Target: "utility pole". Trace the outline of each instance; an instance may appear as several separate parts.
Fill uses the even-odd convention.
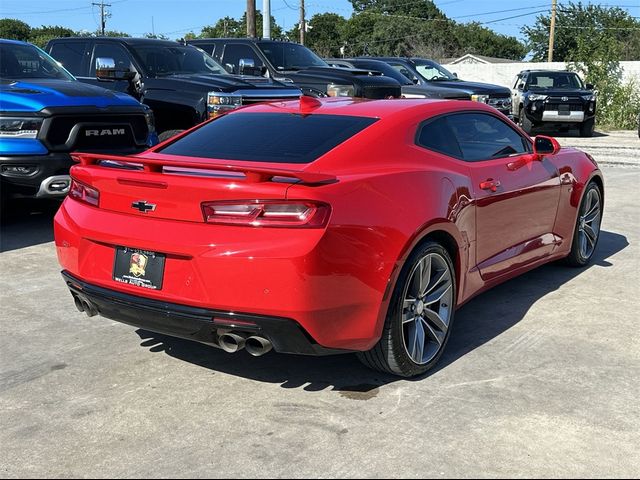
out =
[[[105,15],[105,7],[110,7],[113,5],[109,4],[105,4],[103,0],[100,1],[102,2],[98,3],[92,3],[93,6],[99,6],[101,11],[101,36],[104,36],[105,34],[106,18],[110,17],[110,14],[107,12]]]
[[[246,12],[247,26],[247,36],[250,38],[257,38],[256,27],[256,11],[255,0],[247,0],[247,8]]]
[[[556,20],[557,6],[557,0],[552,0],[552,4],[550,26],[549,44],[548,55],[548,62],[553,62],[554,45],[555,37]]]
[[[263,11],[262,9],[263,17],[263,38],[267,40],[271,40],[271,7],[270,0],[263,0]]]
[[[300,21],[299,25],[300,29],[300,44],[304,45],[305,41],[305,32],[306,28],[305,13],[305,5],[304,0],[300,0]]]

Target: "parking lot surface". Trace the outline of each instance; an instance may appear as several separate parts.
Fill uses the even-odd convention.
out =
[[[77,312],[60,276],[52,241],[51,212],[31,208],[2,224],[0,264],[0,475],[6,477],[76,476],[81,477],[304,477],[498,477],[636,477],[640,475],[640,337],[638,323],[640,299],[640,232],[637,199],[640,167],[602,165],[606,182],[605,213],[600,241],[591,267],[577,270],[555,264],[543,267],[481,295],[458,311],[450,343],[437,369],[421,379],[407,381],[368,371],[352,355],[312,358],[270,354],[256,359],[243,352],[232,356],[212,348],[143,331],[98,317],[88,318]],[[564,145],[584,141],[570,136],[559,140]],[[629,157],[638,158],[639,139]]]

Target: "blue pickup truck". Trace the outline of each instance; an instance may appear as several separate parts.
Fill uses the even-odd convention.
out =
[[[28,43],[0,39],[0,188],[3,200],[13,197],[32,198],[59,198],[67,194],[70,184],[68,173],[73,162],[69,153],[76,151],[132,154],[142,151],[158,142],[152,111],[129,95],[81,83],[42,50]]]

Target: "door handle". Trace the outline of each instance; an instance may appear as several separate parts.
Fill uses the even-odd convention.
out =
[[[489,190],[492,192],[496,192],[498,188],[501,184],[500,181],[496,180],[490,178],[485,181],[480,183],[480,188],[484,190]]]

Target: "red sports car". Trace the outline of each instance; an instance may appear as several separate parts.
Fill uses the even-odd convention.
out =
[[[320,100],[307,98],[294,102],[254,105],[219,117],[134,157],[79,154],[70,193],[55,218],[55,240],[63,275],[79,310],[158,332],[210,344],[231,352],[243,349],[256,356],[271,351],[315,355],[356,351],[368,366],[405,377],[422,374],[437,362],[449,338],[456,308],[484,290],[542,264],[563,258],[573,266],[587,265],[598,242],[604,195],[602,174],[589,154],[561,147],[549,137],[531,138],[493,108],[476,102],[408,100],[357,101],[349,99]]]

